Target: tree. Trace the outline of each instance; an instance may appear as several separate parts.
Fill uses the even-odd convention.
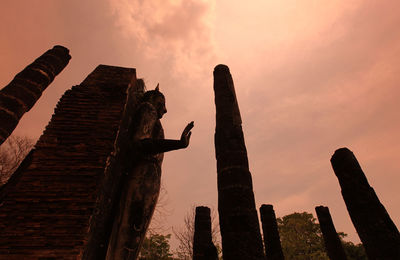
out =
[[[140,252],[139,259],[142,260],[173,260],[171,252],[170,254],[170,249],[169,240],[171,236],[171,234],[166,235],[156,234],[151,234],[150,236],[145,238]]]
[[[4,184],[10,177],[15,171],[28,153],[32,148],[34,144],[33,140],[27,137],[17,136],[10,136],[0,147],[0,186]]]
[[[185,215],[184,220],[184,224],[183,228],[177,230],[173,229],[173,233],[179,242],[179,246],[174,252],[178,257],[180,259],[186,260],[193,259],[193,246],[194,230],[195,212],[196,208],[194,205],[189,212]],[[221,253],[221,248],[220,243],[218,238],[219,234],[219,224],[216,222],[215,211],[212,210],[211,216],[212,228],[212,240],[218,251],[219,256]]]
[[[305,212],[301,213],[294,213],[277,219],[278,227],[280,235],[282,247],[284,254],[287,259],[329,259],[325,252],[323,241],[322,234],[316,221],[312,214]]]
[[[304,212],[302,213],[294,213],[277,219],[278,227],[283,251],[286,259],[329,259],[325,251],[323,237],[318,223],[311,213]],[[355,245],[351,242],[348,242],[343,240],[347,235],[342,232],[338,232],[339,237],[342,241],[348,260],[358,260],[367,259],[364,249],[362,244]]]
[[[356,245],[351,242],[347,241],[341,241],[343,242],[343,246],[346,253],[347,257],[348,260],[368,260],[365,250],[362,244],[356,244]]]

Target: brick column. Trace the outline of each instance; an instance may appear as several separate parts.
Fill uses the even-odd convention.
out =
[[[260,208],[260,213],[262,225],[264,242],[266,254],[266,260],[283,260],[284,257],[280,241],[280,238],[277,225],[275,213],[272,205],[263,204]]]
[[[315,208],[322,233],[323,235],[326,251],[328,255],[331,260],[343,260],[347,259],[346,255],[339,237],[334,226],[328,207],[320,206]]]
[[[342,148],[335,151],[331,159],[331,163],[334,171],[339,181],[343,198],[352,221],[364,246],[369,259],[400,259],[400,235],[398,230],[384,207],[380,202],[374,190],[369,184],[354,154],[348,148]]]
[[[241,118],[232,78],[229,69],[226,65],[217,65],[214,70],[214,84],[216,111],[216,121],[215,144],[217,164],[218,188],[218,206],[222,241],[223,257],[225,260],[236,259],[264,259],[262,242],[253,192],[251,173],[249,171],[247,153],[241,125]]]
[[[210,208],[201,206],[203,207],[196,207],[195,222],[194,236],[193,245],[193,260],[218,260],[218,255],[217,250],[212,241],[212,228],[211,221]]]
[[[43,54],[19,73],[15,77],[7,86],[0,90],[0,145],[6,140],[16,127],[23,114],[29,111],[40,97],[42,93],[54,79],[67,65],[71,57],[67,48],[57,45]]]

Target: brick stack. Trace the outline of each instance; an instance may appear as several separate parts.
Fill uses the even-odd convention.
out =
[[[241,118],[233,81],[229,68],[225,65],[217,65],[214,70],[214,87],[216,111],[215,147],[217,163],[218,205],[222,243],[223,258],[226,260],[235,259],[265,259],[262,242],[258,218],[256,209],[252,183],[252,178],[249,169],[247,154],[244,137],[241,124]]]
[[[123,168],[119,167],[120,161],[119,154],[121,141],[121,136],[127,134],[126,124],[127,108],[134,105],[126,103],[135,101],[128,97],[135,88],[136,74],[134,69],[115,67],[101,65],[79,85],[66,92],[61,99],[49,124],[33,150],[10,180],[0,191],[0,259],[74,259],[81,258],[85,255],[85,259],[101,259],[87,252],[88,244],[93,249],[99,251],[100,255],[105,253],[95,247],[105,248],[106,239],[93,239],[93,233],[100,231],[106,237],[109,227],[112,205],[116,195],[112,194],[118,185],[115,178],[120,178]],[[115,175],[113,184],[109,185],[111,173]]]
[[[57,45],[47,51],[14,77],[15,78],[6,86],[0,90],[0,144],[2,144],[12,132],[15,128],[23,115],[30,110],[42,94],[42,93],[54,79],[67,65],[71,57],[68,49],[62,46]]]
[[[346,260],[347,258],[345,252],[338,234],[336,230],[328,207],[322,206],[318,206],[315,208],[317,215],[324,241],[325,248],[330,260]]]
[[[341,192],[351,219],[356,230],[364,246],[367,255],[369,259],[400,259],[400,233],[372,187],[370,185],[354,154],[346,148],[337,149],[331,159],[331,163],[334,171],[338,179],[341,188]]]
[[[284,255],[282,249],[278,228],[275,212],[273,208],[273,205],[269,204],[263,204],[260,208],[260,214],[263,232],[263,237],[266,256],[266,260],[284,260]]]
[[[194,228],[193,243],[193,260],[218,260],[218,253],[216,248],[212,241],[212,228],[211,213],[210,208],[204,206],[196,207],[195,214]]]

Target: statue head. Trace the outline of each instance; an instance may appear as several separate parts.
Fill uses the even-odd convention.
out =
[[[144,102],[148,102],[152,104],[155,108],[157,112],[158,118],[161,119],[162,117],[167,111],[165,104],[165,98],[163,94],[159,91],[159,84],[156,85],[158,86],[154,89],[156,90],[151,90],[144,93],[142,100]]]

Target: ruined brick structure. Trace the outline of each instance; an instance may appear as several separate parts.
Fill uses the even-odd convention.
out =
[[[42,94],[42,93],[54,79],[67,65],[71,57],[67,48],[57,45],[43,54],[19,73],[15,77],[7,86],[0,90],[0,145],[5,141],[15,128],[23,115],[30,110]]]
[[[331,159],[333,169],[339,181],[343,198],[352,221],[363,244],[369,259],[400,259],[400,235],[398,230],[384,207],[380,202],[373,188],[369,185],[368,181],[361,168],[354,154],[347,148],[342,148],[335,151]]]
[[[347,258],[341,242],[339,237],[334,226],[328,207],[319,206],[315,208],[318,219],[320,226],[321,231],[323,235],[326,252],[331,260],[346,260]]]
[[[137,83],[135,69],[99,65],[80,85],[73,87],[64,94],[57,106],[50,122],[35,147],[6,185],[0,189],[0,259],[104,259],[112,224],[112,219],[124,170],[123,165],[126,160],[130,118],[137,102],[137,94],[143,92],[143,86]]]
[[[217,250],[215,246],[212,241],[212,226],[211,219],[210,208],[201,206],[203,207],[196,207],[195,216],[193,246],[193,260],[218,260],[218,255]]]
[[[272,205],[268,204],[263,204],[260,208],[260,213],[262,225],[264,242],[266,257],[267,260],[284,260],[284,257],[281,245],[275,213]]]
[[[247,154],[241,123],[241,118],[234,87],[233,81],[229,69],[226,65],[217,65],[214,70],[214,85],[216,112],[215,146],[217,163],[218,201],[218,206],[222,241],[223,257],[225,260],[236,259],[264,259],[264,255],[262,241],[253,191],[251,174],[249,170]]]

